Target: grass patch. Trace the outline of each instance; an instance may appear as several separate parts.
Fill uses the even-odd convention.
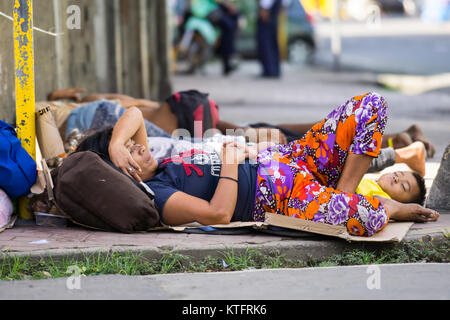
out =
[[[190,272],[236,271],[240,270],[253,269],[292,268],[379,264],[396,263],[439,262],[450,262],[450,255],[449,250],[450,238],[444,241],[436,245],[431,242],[408,242],[391,249],[376,250],[360,249],[347,250],[340,254],[334,255],[326,259],[315,259],[311,256],[301,259],[292,259],[277,251],[265,252],[255,249],[248,249],[243,252],[237,252],[233,249],[222,251],[220,257],[213,257],[209,256],[199,261],[178,253],[166,253],[159,259],[150,260],[137,253],[86,254],[80,258],[65,258],[54,260],[50,257],[37,260],[19,257],[5,257],[1,263],[0,270],[0,281],[67,277],[74,274],[68,271],[70,266],[77,268],[81,274],[88,276],[110,274],[133,275],[145,275]]]

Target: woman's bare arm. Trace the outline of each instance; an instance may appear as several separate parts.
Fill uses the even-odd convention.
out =
[[[119,104],[126,108],[129,108],[134,106],[139,107],[143,107],[152,109],[156,109],[160,107],[159,103],[157,102],[145,99],[137,99],[127,95],[110,93],[93,93],[95,94],[90,94],[85,97],[81,102],[89,102],[96,101],[101,99],[112,100],[117,100]]]
[[[439,217],[439,213],[434,210],[426,208],[418,204],[412,203],[401,203],[397,201],[379,196],[375,196],[382,202],[388,212],[390,218],[397,221],[429,222],[436,221]]]
[[[86,92],[86,89],[82,88],[68,88],[66,89],[56,90],[52,92],[48,95],[48,100],[50,101],[63,100],[73,100],[77,102],[81,102],[82,101],[80,93],[82,93]]]
[[[82,102],[89,102],[96,101],[101,99],[112,100],[126,101],[135,100],[133,97],[121,94],[109,93],[92,93],[83,98]]]
[[[176,192],[168,199],[163,210],[163,218],[165,224],[172,225],[178,225],[195,222],[205,225],[224,224],[229,224],[232,217],[236,206],[238,187],[238,183],[227,179],[220,179],[213,197],[209,202],[199,198],[191,196],[183,192]],[[232,177],[237,179],[237,165],[233,166],[222,166],[221,175]]]
[[[176,192],[168,199],[163,210],[163,219],[166,224],[171,225],[178,225],[195,222],[205,225],[222,224],[229,224],[233,215],[237,201],[238,183],[229,179],[219,179],[215,192],[212,198],[209,202],[205,200],[191,196],[183,192]],[[234,142],[224,144],[222,155],[222,166],[220,176],[238,179],[238,164],[246,158],[249,154],[243,148],[237,147]]]
[[[138,175],[137,171],[141,171],[139,165],[135,162],[126,146],[130,139],[139,144],[148,148],[148,143],[144,119],[140,110],[137,107],[133,107],[126,110],[114,127],[109,147],[109,155],[113,163],[126,174],[129,175],[128,168],[132,168],[136,169],[130,175],[137,180],[138,181],[142,181]]]

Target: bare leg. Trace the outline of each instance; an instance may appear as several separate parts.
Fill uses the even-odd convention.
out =
[[[367,171],[370,165],[373,158],[369,156],[365,155],[349,154],[345,162],[344,167],[339,179],[336,189],[342,191],[350,193],[355,193],[357,187],[361,181],[362,178]]]
[[[396,163],[404,163],[413,170],[417,172],[422,176],[426,175],[425,174],[425,169],[426,151],[425,146],[421,141],[417,141],[404,148],[397,149],[395,150],[396,158]]]
[[[431,158],[434,156],[436,150],[434,146],[426,139],[421,129],[418,125],[414,124],[406,130],[406,133],[408,133],[413,141],[421,141],[425,145],[428,157]]]
[[[388,142],[391,137],[394,149],[401,148],[405,147],[411,144],[413,141],[409,135],[408,133],[402,132],[404,133],[396,134],[385,134],[383,137],[382,142],[382,146],[380,147],[385,148],[390,147],[389,142]]]
[[[398,134],[387,134],[383,137],[382,144],[382,148],[385,148],[389,146],[388,140],[391,138],[395,149],[405,147],[409,145],[414,142],[418,141],[422,142],[425,146],[428,158],[432,158],[436,151],[435,147],[425,137],[422,130],[418,125],[415,124],[411,126],[406,130]]]

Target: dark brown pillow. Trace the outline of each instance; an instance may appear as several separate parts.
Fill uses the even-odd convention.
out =
[[[153,201],[150,196],[140,189],[136,182],[107,163],[96,153],[88,151],[71,154],[63,161],[62,165],[52,172],[52,176],[54,184],[53,193],[57,207],[75,223],[88,227],[108,231],[113,231],[125,233],[131,233],[139,231],[146,231],[151,228],[160,226],[160,218]]]

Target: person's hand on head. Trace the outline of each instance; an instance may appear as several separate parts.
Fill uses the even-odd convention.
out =
[[[143,182],[139,175],[139,172],[141,172],[141,168],[131,155],[131,154],[127,145],[115,144],[110,144],[109,149],[109,155],[111,160],[115,166],[121,170],[127,175],[133,178],[139,182]]]

